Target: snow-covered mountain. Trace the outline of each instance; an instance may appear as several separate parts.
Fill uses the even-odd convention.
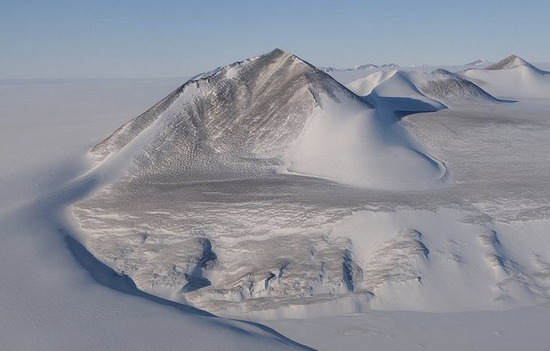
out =
[[[268,54],[230,65],[189,81],[143,114],[129,122],[91,150],[92,158],[97,161],[107,161],[105,166],[118,174],[128,174],[141,181],[172,182],[242,178],[275,173],[293,173],[325,178],[352,185],[381,188],[426,187],[437,183],[445,171],[436,162],[424,156],[404,137],[386,127],[394,122],[391,115],[375,114],[370,105],[323,72],[295,56],[278,49]],[[404,167],[410,172],[399,172]]]
[[[476,84],[477,84],[495,96],[500,97],[514,99],[542,99],[550,97],[550,73],[539,69],[522,58],[515,55],[512,55],[483,69],[469,69],[459,73]]]
[[[369,70],[374,69],[388,67],[395,67],[394,63],[389,65],[385,64],[380,66],[373,64],[360,64],[362,65],[357,65],[350,68],[344,68],[340,69],[332,67],[319,67],[319,69],[326,73],[342,71],[344,72],[361,71]]]
[[[341,83],[345,85],[352,81],[356,80],[372,73],[380,71],[384,71],[398,68],[397,64],[391,63],[387,64],[383,64],[379,65],[371,64],[363,64],[348,68],[343,68],[325,67],[319,68],[330,75],[334,78]]]
[[[526,61],[520,57],[515,55],[510,55],[510,56],[485,68],[485,70],[502,70],[511,69],[519,67],[527,67],[533,70],[539,70],[537,68]]]
[[[374,68],[378,68],[378,66],[373,64],[363,64],[361,65],[357,65],[350,69],[351,70],[359,71],[360,70],[366,70]]]
[[[466,64],[465,66],[477,66],[489,64],[489,62],[487,60],[483,59],[477,59],[473,61]]]

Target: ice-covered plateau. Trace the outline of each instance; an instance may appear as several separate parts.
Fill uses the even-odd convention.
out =
[[[220,314],[235,315],[250,313],[266,317],[359,312],[369,308],[436,311],[495,310],[548,302],[550,295],[550,254],[548,188],[550,123],[541,111],[549,112],[550,100],[509,102],[498,98],[513,96],[514,86],[504,95],[480,88],[466,73],[457,74],[442,70],[427,73],[383,68],[344,86],[327,74],[295,56],[278,50],[194,77],[143,114],[130,121],[90,150],[95,167],[88,175],[99,185],[92,195],[72,206],[79,239],[93,255],[120,273],[128,276],[144,291]],[[482,71],[487,82],[504,68],[497,65]],[[547,74],[537,69],[536,85]]]

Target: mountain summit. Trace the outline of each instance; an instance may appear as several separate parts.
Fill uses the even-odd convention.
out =
[[[499,70],[510,69],[518,67],[524,66],[537,70],[539,69],[537,68],[520,57],[515,55],[510,55],[504,59],[489,66],[484,69],[489,70]]]

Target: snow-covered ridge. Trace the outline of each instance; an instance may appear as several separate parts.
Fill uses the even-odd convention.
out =
[[[432,72],[433,79],[429,79],[420,84],[419,88],[426,95],[444,102],[457,102],[474,101],[497,102],[498,100],[475,84],[455,74],[443,69],[439,69]]]
[[[363,64],[361,65],[354,66],[352,69],[349,70],[365,70],[373,68],[378,68],[378,66],[373,64]]]
[[[483,69],[488,70],[497,70],[510,69],[523,66],[529,67],[529,68],[538,70],[537,68],[520,57],[516,55],[510,55],[510,56]]]
[[[323,67],[319,67],[319,69],[327,73],[336,72],[350,72],[365,71],[377,69],[389,69],[396,68],[399,66],[393,63],[378,65],[372,64],[363,64],[348,68]]]
[[[473,61],[466,64],[465,66],[478,66],[482,65],[489,64],[489,61],[488,61],[484,59],[477,59]]]
[[[357,94],[364,97],[377,107],[385,106],[388,110],[412,112],[426,112],[438,110],[452,105],[477,102],[479,103],[498,102],[498,100],[473,83],[456,74],[443,69],[439,69],[432,72],[419,72],[395,70],[381,71],[376,72],[347,84],[348,88]]]

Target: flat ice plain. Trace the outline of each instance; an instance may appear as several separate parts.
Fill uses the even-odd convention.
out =
[[[467,71],[470,66],[446,68],[457,76],[424,68],[377,68],[329,73],[357,94],[359,100],[331,82],[299,79],[296,88],[334,89],[339,100],[359,105],[342,107],[323,96],[319,112],[306,94],[288,96],[280,117],[312,103],[312,116],[327,122],[319,124],[293,119],[264,128],[262,138],[240,133],[246,149],[233,146],[230,140],[208,144],[185,161],[195,168],[173,167],[145,171],[148,160],[167,160],[142,157],[156,137],[153,132],[129,151],[91,164],[88,150],[127,121],[148,109],[185,80],[53,81],[5,81],[0,86],[2,160],[0,221],[2,274],[0,328],[8,337],[0,340],[1,349],[205,349],[367,349],[490,350],[545,349],[550,341],[545,328],[550,320],[550,252],[548,186],[550,127],[550,99],[543,93],[527,96],[525,86],[549,87],[548,74],[538,68],[518,75],[523,83],[501,89],[517,67],[532,67],[513,57],[493,70]],[[273,328],[211,316],[177,303],[186,303],[218,315],[258,321]],[[373,133],[372,125],[355,116],[367,116],[378,129],[371,139],[353,134],[358,130]],[[288,122],[305,132],[280,136]],[[206,163],[214,146],[222,145],[215,163]],[[235,78],[238,72],[222,70],[222,83]],[[487,96],[460,79],[471,79]],[[254,146],[255,159],[242,156]],[[352,161],[343,164],[337,149]],[[343,118],[350,128],[340,128],[338,118]],[[351,174],[338,170],[351,163]],[[409,161],[411,169],[398,169]],[[362,153],[373,154],[366,162]]]

